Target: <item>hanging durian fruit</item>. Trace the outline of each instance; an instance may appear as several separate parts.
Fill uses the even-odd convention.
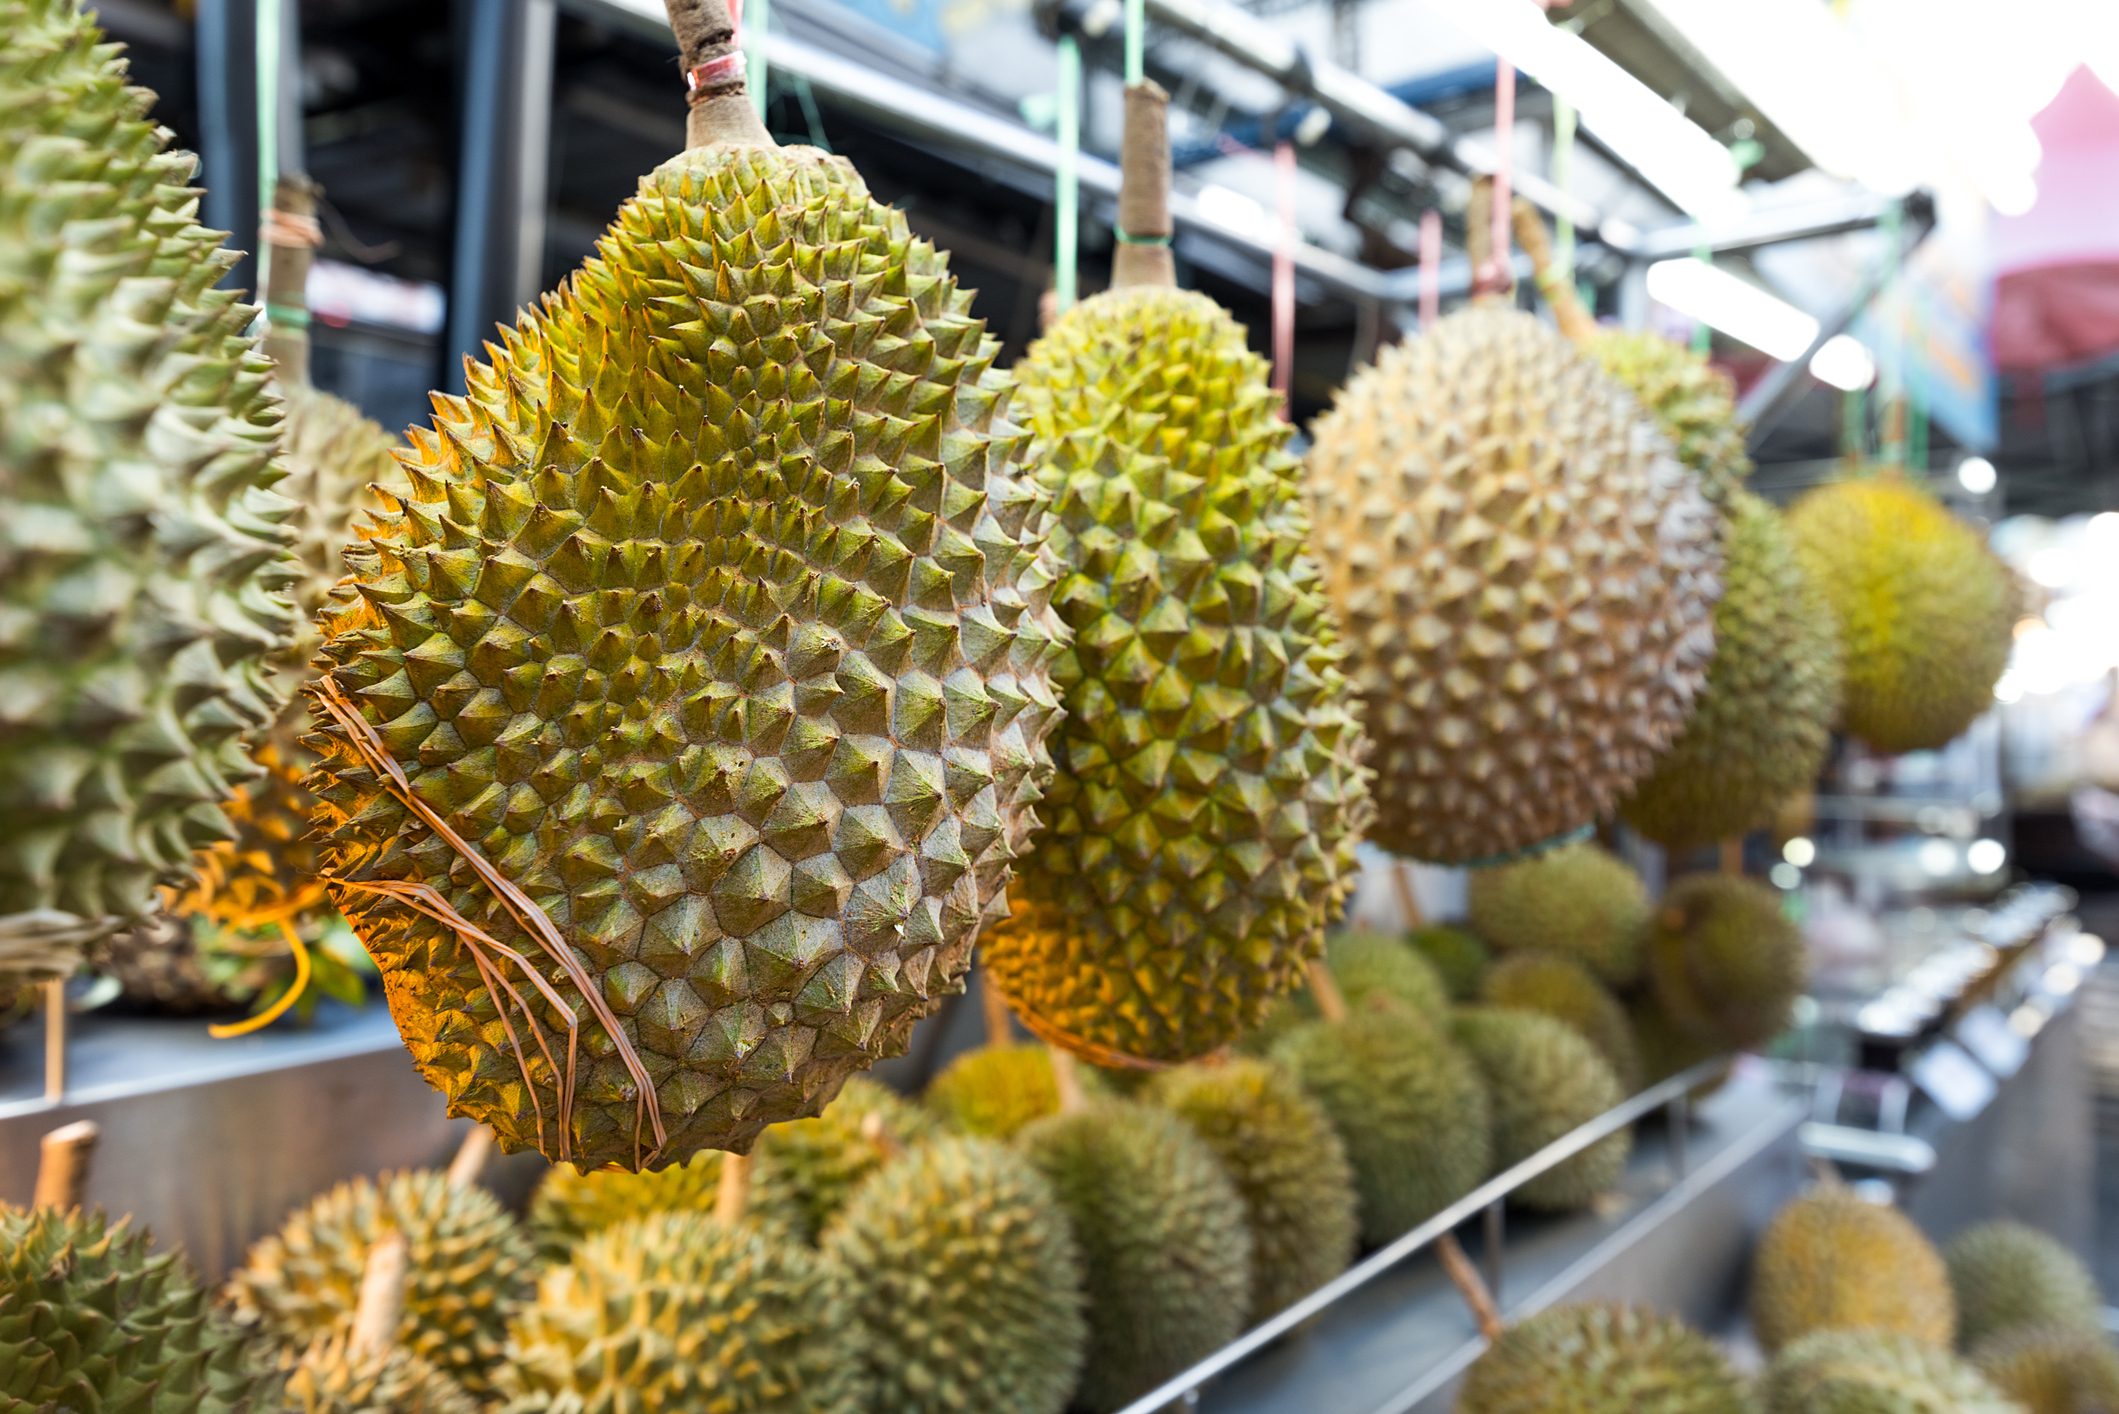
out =
[[[1052,600],[1075,637],[1056,670],[1067,715],[1053,739],[1055,771],[1045,832],[1022,865],[1013,918],[981,939],[984,958],[1022,1023],[1042,1038],[1104,1064],[1181,1061],[1224,1047],[1297,983],[1352,887],[1355,842],[1368,809],[1358,729],[1316,570],[1305,551],[1308,517],[1268,369],[1232,318],[1205,295],[1175,290],[1169,249],[1167,95],[1145,81],[1128,87],[1120,243],[1112,290],[1065,313],[1016,367],[1020,410],[1035,437],[1030,458],[1054,500],[1053,546],[1064,568]]]
[[[1374,842],[1417,859],[1460,864],[1508,855],[1581,830],[1608,812],[1676,737],[1704,678],[1721,560],[1716,519],[1701,488],[1627,389],[1537,318],[1489,298],[1449,316],[1354,377],[1318,424],[1308,469],[1327,586],[1346,632],[1348,670],[1365,699],[1378,811]],[[1482,263],[1491,196],[1482,182],[1470,221],[1475,263]]]
[[[1895,469],[1857,471],[1851,478],[1808,492],[1791,507],[1787,518],[1803,568],[1829,602],[1845,654],[1846,672],[1840,727],[1880,752],[1897,753],[1945,746],[1993,704],[1992,690],[2008,660],[2020,597],[2008,571],[1975,529],[1958,519],[1932,495]]]
[[[645,178],[588,263],[504,336],[402,458],[410,492],[346,556],[352,572],[326,609],[317,784],[334,896],[380,965],[392,1014],[422,1074],[502,1144],[585,1165],[655,1166],[711,1146],[744,1151],[767,1124],[819,1113],[848,1075],[903,1049],[912,1025],[961,984],[980,922],[1003,913],[1010,865],[1031,832],[1055,703],[1048,667],[1066,632],[1049,607],[1043,495],[1021,471],[997,351],[939,254],[827,153],[774,146],[750,106],[721,0],[669,0],[693,88],[689,149]]]
[[[0,841],[0,972],[70,971],[82,945],[149,911],[157,886],[183,877],[195,850],[229,837],[224,801],[255,772],[243,739],[269,721],[277,704],[266,661],[292,633],[284,500],[275,493],[279,412],[247,328],[253,311],[217,285],[237,257],[195,221],[194,164],[147,115],[153,96],[127,83],[127,66],[73,0],[0,0],[0,252],[0,505]]]

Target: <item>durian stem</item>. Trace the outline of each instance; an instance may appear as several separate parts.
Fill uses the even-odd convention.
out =
[[[1719,848],[1719,861],[1721,873],[1739,876],[1744,874],[1743,855],[1743,838],[1734,837],[1721,842]]]
[[[1465,219],[1466,224],[1465,251],[1472,272],[1474,296],[1482,296],[1506,290],[1511,282],[1507,272],[1497,261],[1493,245],[1493,221],[1494,182],[1490,175],[1474,178]]]
[[[716,1220],[726,1226],[733,1226],[742,1220],[747,1210],[750,1195],[752,1156],[729,1153],[723,1155],[714,1212]]]
[[[80,1207],[84,1202],[92,1155],[101,1131],[95,1123],[84,1120],[71,1123],[49,1132],[42,1138],[32,1203],[34,1208],[70,1211]]]
[[[1341,1022],[1349,1015],[1349,1008],[1344,994],[1323,958],[1310,960],[1308,967],[1309,984],[1320,1015],[1328,1022]]]
[[[295,975],[288,987],[278,999],[264,1010],[241,1022],[209,1026],[208,1034],[216,1039],[229,1039],[253,1033],[270,1025],[289,1010],[306,990],[311,978],[312,966],[307,946],[291,919],[283,916],[276,921],[295,959]]]
[[[483,1126],[475,1124],[459,1147],[447,1172],[447,1184],[452,1189],[465,1189],[477,1184],[494,1147],[493,1133]]]
[[[311,379],[306,289],[315,251],[320,243],[315,217],[318,189],[306,176],[282,175],[273,192],[272,210],[263,235],[271,250],[266,298],[266,334],[263,348],[276,365],[282,386],[309,386]]]
[[[1482,1337],[1490,1344],[1500,1338],[1506,1327],[1489,1290],[1453,1233],[1445,1233],[1437,1240],[1436,1250],[1446,1273],[1472,1312]]]
[[[691,150],[716,144],[756,147],[777,146],[748,98],[746,77],[742,63],[718,63],[738,52],[725,0],[664,0],[690,87],[687,145]]]
[[[1086,1099],[1077,1068],[1077,1060],[1072,1054],[1056,1047],[1048,1047],[1059,1111],[1063,1114],[1077,1113],[1086,1107]]]
[[[1405,861],[1393,861],[1391,872],[1392,885],[1403,916],[1404,925],[1407,930],[1418,929],[1425,921],[1424,913],[1417,898],[1410,866]]]
[[[45,1048],[45,1099],[55,1102],[63,1098],[67,1083],[67,1044],[68,1018],[64,977],[58,977],[44,984]]]
[[[395,1343],[403,1308],[408,1262],[408,1244],[402,1233],[392,1232],[382,1237],[370,1251],[366,1260],[348,1342],[348,1354],[354,1356],[377,1355],[388,1351]]]
[[[1585,342],[1596,333],[1595,321],[1583,304],[1573,283],[1557,268],[1543,217],[1528,201],[1518,197],[1512,203],[1512,215],[1517,243],[1521,245],[1531,265],[1536,286],[1552,310],[1558,327],[1569,340],[1578,344]]]
[[[991,970],[984,970],[980,978],[981,999],[987,1045],[996,1048],[1011,1045],[1014,1039],[1012,1014],[1007,999],[996,983]]]
[[[1119,244],[1114,259],[1112,288],[1175,288],[1176,282],[1170,242],[1173,231],[1170,204],[1171,161],[1167,121],[1168,93],[1151,80],[1141,80],[1126,87],[1117,228]]]

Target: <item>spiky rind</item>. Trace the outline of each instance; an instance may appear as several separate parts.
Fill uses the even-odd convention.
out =
[[[1544,1015],[1484,1007],[1464,1009],[1456,1018],[1452,1034],[1478,1068],[1490,1094],[1494,1132],[1493,1166],[1503,1170],[1528,1158],[1619,1104],[1626,1096],[1616,1076],[1592,1044],[1569,1026]],[[1523,1184],[1511,1197],[1525,1207],[1565,1212],[1586,1206],[1618,1183],[1631,1151],[1631,1133],[1622,1129]]]
[[[1602,329],[1584,347],[1605,371],[1628,387],[1670,439],[1680,460],[1699,477],[1708,497],[1727,506],[1753,470],[1731,378],[1694,350],[1661,335],[1640,331]]]
[[[1379,815],[1369,835],[1384,848],[1416,858],[1459,864],[1504,855],[1570,833],[1605,815],[1677,735],[1705,676],[1721,557],[1714,514],[1700,487],[1629,393],[1553,330],[1524,313],[1487,304],[1453,314],[1351,379],[1317,427],[1308,471],[1327,587],[1345,630],[1348,673],[1363,695]]]
[[[1340,671],[1328,606],[1307,551],[1308,513],[1268,368],[1227,313],[1199,293],[1138,287],[1092,298],[1062,317],[1016,367],[1020,412],[1036,436],[1030,457],[1055,504],[1053,546],[1066,571],[1052,598],[1075,638],[1055,669],[1068,715],[1056,733],[1048,828],[1021,866],[1016,916],[981,940],[982,955],[1024,1022],[1046,1039],[1089,1055],[1178,1062],[1225,1046],[1298,982],[1353,886],[1356,841],[1370,812],[1352,693]]]
[[[1444,983],[1450,997],[1454,1002],[1465,1002],[1476,998],[1485,973],[1492,961],[1492,952],[1479,937],[1464,927],[1445,924],[1430,924],[1413,929],[1407,936],[1408,945],[1427,960]]]
[[[1798,560],[1794,542],[1778,510],[1751,494],[1737,491],[1727,506],[1725,591],[1715,610],[1715,652],[1698,702],[1682,733],[1620,810],[1623,821],[1645,836],[1671,848],[1696,847],[1732,837],[1770,823],[1788,797],[1813,783],[1831,745],[1831,728],[1839,710],[1844,665],[1829,606]]]
[[[346,1326],[356,1309],[368,1254],[379,1240],[393,1231],[405,1237],[408,1257],[406,1288],[396,1344],[424,1358],[473,1393],[490,1391],[510,1309],[529,1292],[534,1262],[530,1240],[488,1192],[474,1186],[452,1186],[440,1172],[411,1171],[339,1184],[291,1216],[281,1228],[252,1247],[244,1266],[230,1279],[228,1295],[240,1320],[261,1329],[284,1349],[297,1350]]]
[[[1079,1378],[1087,1343],[1079,1249],[1049,1183],[1023,1156],[991,1140],[951,1137],[923,1144],[860,1186],[823,1235],[822,1253],[846,1272],[866,1338],[863,1344],[874,1409],[903,1414],[981,1414],[999,1409],[1027,1414],[1062,1414]]]
[[[1900,476],[1887,473],[1839,482],[1807,493],[1790,508],[1788,522],[1803,568],[1830,604],[1846,665],[1840,726],[1879,751],[1896,753],[1943,746],[1993,706],[1992,690],[2008,660],[2019,596],[2009,572],[1975,530],[1951,514],[1939,501]]]
[[[478,1414],[478,1406],[463,1389],[425,1360],[407,1350],[391,1347],[376,1351],[353,1351],[348,1335],[337,1335],[312,1344],[295,1359],[286,1384],[286,1414]]]
[[[228,835],[222,801],[254,772],[243,738],[271,720],[278,702],[266,662],[293,634],[285,500],[276,493],[279,410],[247,328],[254,312],[218,284],[238,257],[195,221],[194,163],[148,115],[153,96],[128,84],[127,66],[74,0],[0,0],[0,146],[10,169],[0,196],[0,248],[8,252],[0,290],[0,619],[0,918],[46,909],[104,928],[149,912],[158,886],[181,880],[194,852]]]
[[[347,556],[351,574],[326,611],[326,681],[371,723],[421,799],[548,916],[589,981],[585,990],[444,840],[379,782],[338,724],[323,720],[318,791],[337,899],[380,964],[393,1017],[424,1076],[509,1148],[635,1168],[713,1147],[744,1150],[768,1124],[818,1114],[848,1075],[903,1049],[913,1025],[961,985],[978,927],[1003,912],[1010,864],[1027,842],[1058,706],[1048,673],[1067,631],[1050,609],[1044,495],[1014,463],[1025,438],[1006,418],[997,349],[941,258],[842,163],[818,151],[716,145],[685,152],[645,178],[587,264],[510,331],[401,458],[410,492]],[[563,1055],[566,1017],[497,961],[522,1002],[496,996],[469,941],[378,885],[429,885],[470,923],[520,951],[581,1020],[574,1080],[501,1022],[540,1032]],[[646,1071],[667,1139],[657,1153],[627,1048]]]
[[[1774,1352],[1817,1330],[1855,1330],[1901,1335],[1944,1350],[1952,1345],[1956,1329],[1956,1311],[1945,1262],[1911,1220],[1895,1209],[1869,1202],[1843,1186],[1821,1185],[1783,1207],[1763,1234],[1754,1258],[1750,1307],[1754,1330],[1763,1348]]]
[[[986,1046],[957,1057],[933,1078],[924,1094],[924,1101],[951,1125],[969,1135],[1002,1139],[1012,1138],[1033,1121],[1059,1111],[1060,1099],[1050,1050],[1041,1044]],[[1079,1071],[1084,1086],[1093,1092],[1097,1085],[1093,1072]]]
[[[1861,1330],[1821,1330],[1791,1345],[1774,1359],[1758,1387],[1761,1414],[2025,1414],[2023,1407],[1994,1388],[1979,1372],[1944,1349],[1908,1336]]]
[[[1090,1345],[1076,1403],[1091,1414],[1107,1414],[1216,1350],[1238,1335],[1250,1290],[1251,1246],[1240,1197],[1204,1141],[1177,1117],[1138,1103],[1114,1100],[1039,1120],[1020,1134],[1017,1144],[1049,1181],[1081,1247]]]
[[[2094,1278],[2082,1259],[2051,1236],[2021,1223],[2003,1220],[1980,1224],[1957,1235],[1943,1251],[1958,1310],[1958,1342],[1968,1350],[2016,1326],[2078,1329],[2101,1334],[2103,1301]]]
[[[1750,1414],[1746,1383],[1714,1343],[1677,1320],[1643,1307],[1601,1302],[1552,1307],[1511,1326],[1470,1368],[1456,1406],[1457,1414]]]
[[[1437,1025],[1446,1021],[1451,997],[1438,972],[1398,936],[1349,928],[1327,935],[1324,962],[1348,1006],[1359,1008],[1373,1000],[1395,1002]],[[1283,998],[1239,1044],[1249,1054],[1268,1055],[1283,1035],[1296,1026],[1318,1017],[1319,1011],[1312,992],[1306,988]]]
[[[1753,880],[1728,874],[1690,875],[1673,883],[1655,908],[1646,935],[1649,977],[1663,1012],[1692,1036],[1726,1051],[1759,1047],[1784,1031],[1808,981],[1807,946],[1799,928],[1787,915],[1779,892]]]
[[[128,1414],[280,1414],[279,1381],[265,1353],[216,1311],[179,1253],[154,1251],[150,1237],[123,1221],[109,1224],[101,1214],[0,1207],[0,1410],[12,1414],[56,1414],[61,1411],[124,1411]]]
[[[713,1212],[718,1198],[723,1156],[719,1151],[704,1151],[687,1160],[653,1171],[635,1173],[616,1169],[580,1171],[569,1165],[555,1165],[542,1180],[527,1214],[528,1226],[543,1260],[561,1261],[586,1239],[632,1219],[670,1211]]]
[[[1286,1067],[1323,1108],[1346,1148],[1357,1190],[1362,1240],[1373,1246],[1388,1243],[1478,1185],[1490,1171],[1492,1132],[1488,1091],[1475,1066],[1433,1025],[1400,1007],[1366,1005],[1339,1022],[1310,1022],[1294,1030],[1275,1047],[1274,1059]]]
[[[2001,1394],[2016,1401],[2029,1414],[2100,1414],[2119,1409],[2119,1353],[2101,1332],[2074,1323],[2055,1326],[2022,1325],[2007,1329],[1977,1344],[1972,1351],[1972,1361]]]
[[[1501,959],[1487,972],[1482,985],[1482,999],[1491,1006],[1543,1014],[1568,1026],[1588,1040],[1604,1058],[1627,1095],[1639,1089],[1644,1071],[1626,1009],[1587,969],[1569,957],[1521,951]]]
[[[844,1273],[804,1245],[771,1240],[746,1223],[730,1228],[699,1212],[666,1212],[622,1223],[586,1241],[568,1263],[544,1271],[533,1299],[515,1312],[499,1381],[505,1414],[628,1414],[641,1410],[726,1410],[754,1414],[861,1414],[872,1407],[865,1384],[862,1343]]]
[[[1592,843],[1582,842],[1546,851],[1525,859],[1470,872],[1468,906],[1471,924],[1480,936],[1498,950],[1554,953],[1577,960],[1613,988],[1628,988],[1639,979],[1642,966],[1641,932],[1650,912],[1650,901],[1643,881],[1622,859]]]
[[[813,1240],[865,1178],[893,1160],[904,1149],[936,1135],[943,1126],[931,1114],[870,1077],[855,1076],[820,1116],[778,1124],[765,1132],[754,1151],[751,1198],[758,1219],[776,1222],[804,1240]]]
[[[1270,1317],[1339,1274],[1352,1261],[1359,1230],[1358,1200],[1346,1151],[1325,1110],[1280,1065],[1240,1058],[1217,1064],[1193,1065],[1158,1074],[1151,1085],[1151,1097],[1187,1123],[1213,1151],[1241,1197],[1252,1240],[1252,1284],[1245,1325]]]
[[[1638,1054],[1642,1062],[1644,1084],[1652,1085],[1717,1057],[1727,1058],[1730,1049],[1724,1044],[1695,1036],[1672,1020],[1649,989],[1634,996],[1627,1001],[1627,1012]],[[1703,1099],[1725,1084],[1729,1069],[1726,1060],[1718,1075],[1695,1086],[1690,1094],[1694,1100]]]

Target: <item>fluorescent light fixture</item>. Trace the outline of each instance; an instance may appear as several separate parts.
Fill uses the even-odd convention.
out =
[[[1729,150],[1632,75],[1571,31],[1554,26],[1531,0],[1476,0],[1452,7],[1448,16],[1468,35],[1575,107],[1583,125],[1681,210],[1700,220],[1728,219],[1749,209],[1739,189],[1741,173]]]
[[[1964,490],[1975,495],[1985,495],[1994,489],[1998,481],[1997,468],[1987,459],[1976,455],[1966,457],[1957,468],[1957,478]]]
[[[1855,337],[1844,333],[1835,336],[1825,342],[1812,357],[1809,371],[1820,380],[1849,393],[1867,388],[1874,381],[1877,371],[1875,360],[1863,343]]]
[[[1645,280],[1650,297],[1786,363],[1801,357],[1815,340],[1820,328],[1815,318],[1726,270],[1695,258],[1660,261],[1650,266]]]

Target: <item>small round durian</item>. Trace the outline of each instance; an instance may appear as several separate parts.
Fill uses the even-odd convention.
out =
[[[1469,873],[1469,920],[1479,936],[1501,952],[1533,951],[1558,954],[1579,961],[1609,987],[1628,989],[1639,979],[1643,962],[1640,933],[1650,914],[1650,901],[1643,881],[1622,859],[1592,843],[1580,842]]]
[[[1620,1104],[1625,1097],[1618,1079],[1595,1047],[1569,1026],[1540,1014],[1485,1007],[1460,1010],[1452,1032],[1484,1079],[1491,1101],[1494,1133],[1493,1164],[1497,1171],[1518,1164]],[[1631,1151],[1631,1134],[1621,1129],[1520,1186],[1512,1197],[1526,1208],[1566,1212],[1586,1206],[1618,1183]]]
[[[1907,1335],[1860,1329],[1825,1329],[1814,1332],[1784,1349],[1773,1359],[1758,1387],[1761,1414],[2025,1414],[2023,1407],[1995,1388],[1978,1370],[1943,1348]]]
[[[1582,965],[1563,955],[1522,952],[1505,956],[1486,973],[1481,990],[1482,1001],[1491,1006],[1542,1014],[1569,1026],[1593,1044],[1611,1067],[1624,1092],[1630,1095],[1641,1087],[1642,1067],[1631,1024],[1621,1003]]]
[[[1447,924],[1429,924],[1413,929],[1406,940],[1415,952],[1425,957],[1443,981],[1452,1000],[1459,1003],[1473,1000],[1492,960],[1492,952],[1483,941],[1466,927]]]
[[[2054,1326],[2016,1325],[1978,1343],[1971,1351],[1973,1362],[1999,1392],[2018,1402],[2028,1414],[2106,1414],[2119,1409],[2119,1355],[2103,1332],[2072,1323]]]
[[[1764,1349],[1775,1352],[1818,1330],[1866,1331],[1906,1337],[1946,1351],[1953,1343],[1958,1318],[1945,1261],[1910,1219],[1896,1209],[1871,1202],[1844,1186],[1824,1183],[1785,1205],[1768,1226],[1754,1255],[1750,1307],[1754,1332]]]
[[[1551,1307],[1511,1326],[1468,1370],[1455,1414],[1726,1414],[1750,1414],[1744,1381],[1715,1344],[1678,1321],[1643,1307],[1600,1302]]]
[[[955,1058],[930,1081],[924,1095],[926,1104],[957,1130],[970,1135],[1009,1140],[1035,1120],[1059,1112],[1060,1096],[1050,1049],[1037,1043],[982,1047]],[[1096,1093],[1095,1073],[1079,1067],[1076,1073],[1089,1092]]]
[[[2022,1223],[2000,1220],[1977,1225],[1959,1234],[1943,1250],[1958,1313],[1958,1341],[1967,1349],[1976,1348],[1988,1339],[2019,1326],[2078,1329],[2101,1334],[2103,1301],[2095,1280],[2083,1259],[2052,1237]]]
[[[1730,1051],[1761,1047],[1788,1027],[1792,1009],[1807,985],[1807,946],[1799,928],[1788,916],[1778,891],[1749,878],[1718,873],[1690,875],[1674,882],[1655,909],[1645,933],[1648,972],[1656,998],[1667,1017],[1696,1038]]]

